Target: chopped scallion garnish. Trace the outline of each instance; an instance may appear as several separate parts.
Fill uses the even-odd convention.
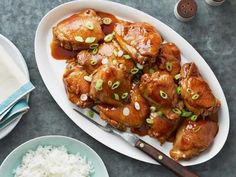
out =
[[[199,98],[199,94],[194,94],[192,97],[193,100],[197,100]]]
[[[172,111],[177,114],[180,115],[181,115],[181,110],[177,108],[173,108]]]
[[[128,97],[128,93],[126,92],[122,94],[121,99],[127,99]]]
[[[76,41],[80,42],[84,42],[84,39],[80,36],[76,36],[75,39]]]
[[[167,71],[171,71],[172,69],[172,63],[170,62],[166,62],[166,67]]]
[[[95,88],[97,91],[101,91],[103,88],[103,80],[102,79],[98,79],[96,83]]]
[[[167,93],[163,92],[165,91],[160,90],[160,95],[163,99],[167,99],[168,97]]]
[[[123,58],[127,59],[131,59],[131,56],[127,54],[125,54],[124,56],[123,54]]]
[[[154,122],[152,118],[147,118],[146,120],[147,124],[152,125]]]
[[[107,17],[106,17],[102,19],[103,24],[108,25],[112,23],[112,19]]]
[[[193,115],[189,118],[193,121],[196,121],[198,117],[197,115]]]
[[[97,39],[94,37],[87,37],[85,41],[85,43],[92,43]]]
[[[151,106],[150,108],[151,112],[155,112],[156,111],[156,107],[155,106]]]
[[[94,28],[94,26],[92,22],[89,21],[85,23],[86,28],[90,29],[91,30],[95,29]]]
[[[181,116],[184,117],[190,117],[192,114],[192,112],[184,110],[182,110]]]
[[[113,34],[109,34],[105,36],[104,40],[105,42],[109,42],[113,40]]]
[[[120,83],[120,81],[115,81],[117,82],[113,83],[111,89],[112,87],[112,91],[113,90],[119,87]]]
[[[177,80],[179,80],[181,77],[180,72],[179,74],[177,74],[173,77]]]
[[[181,87],[179,85],[176,90],[178,95],[182,94],[181,93]]]
[[[134,74],[138,73],[139,71],[139,69],[135,67],[132,69],[131,68],[131,73]]]
[[[120,100],[120,98],[118,94],[114,93],[114,99],[118,101]]]

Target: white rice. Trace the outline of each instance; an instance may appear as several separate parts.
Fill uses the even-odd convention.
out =
[[[91,162],[86,163],[86,158],[81,157],[79,154],[73,155],[75,154],[70,154],[68,153],[66,148],[62,146],[61,147],[43,146],[45,147],[40,146],[34,151],[30,150],[23,157],[21,165],[14,171],[15,177],[90,177],[94,171],[93,167]]]

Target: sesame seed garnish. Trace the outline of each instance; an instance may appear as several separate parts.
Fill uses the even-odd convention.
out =
[[[138,63],[136,64],[137,68],[138,68],[142,70],[144,66]]]
[[[87,94],[81,94],[80,98],[82,101],[86,101],[88,98]]]
[[[123,110],[123,114],[124,116],[128,116],[130,113],[130,111],[128,107],[125,107]]]
[[[102,59],[102,64],[104,65],[108,63],[108,59],[107,58],[103,58],[105,59]]]
[[[136,110],[140,110],[140,105],[137,101],[136,103],[135,101],[134,106]]]

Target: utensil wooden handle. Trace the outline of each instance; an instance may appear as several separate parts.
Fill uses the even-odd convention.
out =
[[[139,149],[146,153],[147,154],[162,165],[169,169],[178,176],[181,177],[199,177],[198,175],[190,171],[185,167],[180,164],[174,160],[170,158],[155,148],[149,144],[139,139],[136,143],[135,146]]]

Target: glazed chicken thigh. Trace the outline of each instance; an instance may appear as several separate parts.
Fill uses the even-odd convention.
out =
[[[180,72],[181,66],[180,64],[181,58],[180,52],[176,45],[173,43],[163,43],[165,44],[161,44],[157,62],[158,62],[159,66],[159,69],[164,70],[170,73],[173,77]]]
[[[125,51],[137,62],[143,65],[149,63],[154,63],[158,54],[159,49],[161,42],[162,44],[162,39],[160,35],[155,28],[151,25],[147,23],[143,22],[129,23],[131,22],[119,22],[121,23],[117,23],[114,30],[116,39],[120,45],[123,49]]]
[[[185,159],[190,159],[206,149],[211,145],[218,130],[218,126],[217,122],[207,120],[199,119],[197,121],[193,121],[186,119],[179,129],[178,130],[174,144],[173,148],[170,152],[171,157],[176,160]]]
[[[166,141],[170,139],[172,136],[174,132],[177,128],[181,120],[180,118],[173,120],[171,120],[167,118],[163,115],[158,114],[158,112],[152,112],[149,117],[148,120],[148,134],[153,137],[157,138],[160,142],[162,144]]]
[[[180,118],[179,117],[179,115],[173,112],[172,109],[178,107],[179,105],[178,101],[177,86],[174,81],[172,76],[168,73],[164,71],[158,71],[150,75],[148,74],[144,74],[141,79],[141,83],[139,87],[140,89],[141,94],[148,100],[151,105],[155,105],[159,111],[162,111],[167,118],[172,120]]]
[[[113,126],[119,129],[124,130],[128,127],[133,128],[141,127],[144,123],[149,113],[149,107],[148,103],[140,94],[137,88],[135,88],[130,91],[130,103],[124,104],[120,106],[116,107],[109,106],[105,105],[98,105],[98,110],[99,108],[101,118],[105,120]]]
[[[93,105],[93,101],[89,96],[88,94],[90,90],[90,83],[83,78],[89,74],[79,66],[78,63],[72,60],[69,60],[67,65],[66,70],[63,76],[64,85],[67,92],[68,97],[70,101],[78,106],[83,108],[87,107],[91,107]]]
[[[125,99],[122,99],[122,94],[123,95],[129,94],[129,93],[131,89],[131,76],[132,76],[130,72],[131,68],[133,68],[133,62],[129,60],[121,59],[114,59],[112,60],[110,59],[107,64],[105,64],[101,66],[93,73],[93,77],[91,83],[91,88],[89,94],[92,99],[97,103],[101,103],[106,104],[112,106],[120,106],[127,102],[129,99],[123,97]]]
[[[187,63],[182,66],[181,73],[181,79],[180,83],[181,89],[181,95],[187,108],[196,115],[208,116],[209,115],[216,112],[220,106],[220,102],[218,100],[213,94],[207,83],[205,82],[199,73],[198,69],[194,63]]]
[[[101,28],[101,21],[100,17],[98,17],[95,11],[91,9],[87,9],[71,16],[62,21],[58,23],[56,27],[53,28],[53,33],[55,40],[59,41],[60,46],[66,48],[64,49],[72,50],[76,50],[87,49],[92,43],[96,43],[104,38],[104,34]]]

